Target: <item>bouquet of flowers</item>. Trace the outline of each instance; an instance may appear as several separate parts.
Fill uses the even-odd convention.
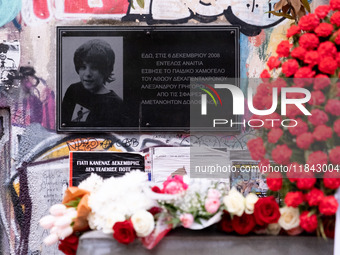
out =
[[[315,232],[326,237],[325,229],[330,225],[334,225],[334,215],[339,207],[333,193],[340,187],[340,84],[338,80],[340,73],[340,0],[331,0],[329,5],[317,6],[315,12],[302,17],[297,24],[291,25],[287,32],[287,40],[281,41],[276,50],[277,56],[271,56],[267,63],[269,70],[264,70],[261,75],[262,80],[253,99],[254,108],[261,110],[271,109],[276,92],[280,97],[284,88],[303,88],[310,92],[310,100],[301,101],[300,105],[288,104],[285,113],[277,110],[267,116],[253,116],[254,120],[264,123],[263,127],[257,129],[259,137],[249,141],[247,145],[253,159],[260,161],[260,169],[265,170],[270,169],[269,159],[282,168],[278,171],[268,171],[267,184],[273,193],[279,192],[285,206],[282,213],[293,212],[294,208],[298,208],[300,225],[302,229],[308,232]],[[284,99],[300,99],[306,96],[302,93],[286,93]],[[269,71],[279,74],[277,78],[273,78]],[[280,125],[284,122],[289,124],[285,126]]]

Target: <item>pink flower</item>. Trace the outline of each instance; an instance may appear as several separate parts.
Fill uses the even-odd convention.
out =
[[[340,116],[340,101],[336,99],[329,99],[325,107],[325,111],[335,116]]]
[[[314,166],[315,168],[315,165],[319,164],[323,165],[328,163],[328,158],[327,154],[321,151],[314,151],[316,152],[312,152],[308,157],[307,163],[310,167]]]
[[[194,218],[192,214],[186,213],[184,215],[183,213],[180,217],[180,220],[182,224],[183,227],[188,228],[193,224],[194,220]]]
[[[277,143],[278,139],[279,140],[283,133],[282,129],[278,128],[273,128],[273,130],[272,128],[268,134],[268,142],[271,143]]]
[[[301,149],[303,149],[307,150],[313,142],[314,141],[313,134],[308,132],[301,134],[297,136],[296,141],[297,146]]]
[[[324,124],[328,121],[328,116],[324,111],[317,109],[313,109],[311,112],[312,116],[311,114],[308,118],[309,122],[316,126]]]
[[[313,133],[313,136],[316,141],[325,141],[332,137],[333,133],[332,128],[329,127],[325,125],[320,125],[316,127]]]
[[[308,132],[308,127],[307,123],[302,120],[303,119],[297,118],[299,119],[296,119],[297,124],[294,128],[293,126],[289,127],[288,128],[289,131],[292,135],[297,136],[304,133]],[[293,123],[295,123],[294,121]]]
[[[272,151],[272,157],[275,162],[279,164],[285,165],[289,163],[290,163],[290,158],[292,154],[292,150],[285,144],[283,145],[277,145]]]
[[[307,102],[311,105],[320,105],[325,102],[325,97],[323,93],[321,91],[317,90],[318,91],[312,91],[311,94],[311,99]]]
[[[330,160],[332,164],[336,165],[340,165],[340,146],[337,146],[331,150],[329,154]]]
[[[170,175],[167,179],[163,184],[163,193],[170,194],[175,194],[180,193],[184,191],[188,188],[188,186],[183,180],[183,176],[179,176],[177,175],[172,178]]]
[[[329,77],[327,75],[321,74],[317,74],[319,75],[316,75],[314,80],[314,84],[313,88],[316,90],[321,90],[329,86],[331,82]]]
[[[211,199],[219,199],[221,197],[221,193],[216,189],[210,189],[209,188],[207,197]]]
[[[207,212],[212,214],[216,213],[220,206],[220,200],[215,198],[209,198],[205,200],[205,208]]]
[[[340,136],[340,119],[337,119],[334,123],[333,127],[334,131],[337,135],[339,138]]]

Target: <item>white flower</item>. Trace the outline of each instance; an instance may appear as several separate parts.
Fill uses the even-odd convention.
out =
[[[266,229],[266,234],[271,235],[278,235],[281,229],[281,226],[277,223],[272,223],[274,224],[269,224]]]
[[[47,215],[40,219],[39,223],[41,227],[43,227],[45,229],[51,229],[53,227],[56,220],[55,216],[51,215]]]
[[[69,227],[61,228],[59,229],[58,234],[59,238],[63,240],[64,239],[69,236],[73,233],[73,228],[71,226],[67,226]]]
[[[153,216],[150,212],[143,210],[141,210],[132,215],[131,220],[131,221],[136,232],[138,237],[145,237],[149,235],[153,231],[155,223],[154,220]]]
[[[284,207],[279,209],[281,214],[280,218],[278,222],[281,227],[286,230],[289,230],[298,227],[300,223],[300,215],[299,210],[298,208],[288,207]]]
[[[93,192],[97,191],[101,186],[103,183],[103,178],[98,175],[94,173],[91,173],[90,177],[89,177],[83,181],[78,185],[78,188],[86,190],[92,193]]]
[[[51,233],[53,234],[48,235],[43,241],[44,244],[48,246],[52,245],[58,242],[59,238],[58,237],[55,233]]]
[[[65,205],[63,204],[56,204],[52,206],[51,206],[49,210],[50,214],[54,216],[61,216],[65,214],[67,209]]]
[[[245,201],[245,213],[248,214],[253,214],[254,210],[254,206],[255,204],[258,200],[259,199],[256,194],[252,193],[250,193],[246,196]]]
[[[69,217],[65,215],[63,216],[57,217],[55,222],[54,226],[61,228],[64,228],[70,226],[72,222],[72,218]]]
[[[241,193],[239,192],[233,187],[230,191],[228,195],[224,197],[223,201],[226,207],[227,207],[227,211],[230,213],[238,216],[241,217],[244,212],[245,208],[245,199]]]

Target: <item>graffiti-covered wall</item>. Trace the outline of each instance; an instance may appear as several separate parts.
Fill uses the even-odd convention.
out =
[[[44,215],[52,204],[59,202],[68,184],[69,174],[68,156],[70,151],[109,151],[140,152],[156,146],[200,146],[207,145],[217,148],[225,148],[229,150],[245,150],[247,141],[254,136],[254,130],[242,128],[241,132],[212,134],[206,133],[191,135],[184,132],[148,132],[86,133],[86,131],[70,134],[56,132],[57,96],[57,49],[56,27],[61,26],[146,26],[154,25],[175,26],[180,24],[186,26],[212,26],[229,25],[240,26],[240,76],[245,80],[258,76],[265,67],[265,61],[273,54],[277,44],[284,37],[284,33],[291,22],[268,13],[273,9],[276,1],[260,0],[144,0],[144,7],[135,0],[13,0],[0,1],[0,178],[1,183],[0,198],[0,254],[60,254],[55,247],[46,247],[41,243],[47,233],[38,226],[38,220]],[[242,82],[241,89],[246,92],[247,82]]]

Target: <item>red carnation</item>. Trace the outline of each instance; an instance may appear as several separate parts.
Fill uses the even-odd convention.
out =
[[[310,207],[311,206],[318,206],[320,202],[323,198],[324,197],[324,193],[320,190],[316,188],[313,188],[310,192],[305,195],[305,197]]]
[[[308,132],[301,134],[297,136],[296,141],[297,146],[301,149],[307,150],[314,141],[313,134],[309,132]]]
[[[307,164],[311,167],[316,165],[319,164],[321,165],[329,163],[328,162],[328,158],[327,154],[321,151],[314,151],[316,152],[312,152],[308,157]]]
[[[279,140],[283,133],[282,129],[278,128],[275,128],[271,129],[267,136],[268,136],[268,142],[271,143],[277,143],[278,139]]]
[[[314,11],[315,14],[321,19],[325,18],[328,14],[331,9],[329,5],[321,5],[317,7]]]
[[[329,154],[329,158],[332,164],[336,165],[340,165],[340,146],[337,146],[331,150]]]
[[[311,84],[313,80],[310,78],[313,78],[315,74],[315,71],[312,71],[311,67],[307,66],[303,67],[301,67],[294,75],[294,83],[293,87],[303,87],[307,86]]]
[[[337,63],[335,59],[331,57],[330,57],[321,58],[321,59],[319,63],[318,67],[321,72],[326,73],[331,75],[335,74],[334,73],[337,68]]]
[[[319,39],[315,34],[309,33],[304,33],[299,39],[299,45],[308,50],[312,50],[318,46],[319,44]]]
[[[262,138],[258,137],[259,138],[255,138],[248,141],[247,145],[250,152],[251,156],[254,160],[259,160],[263,159],[266,153],[266,151],[263,142]]]
[[[275,69],[273,68],[277,68],[279,67],[281,63],[278,57],[271,56],[268,60],[267,64],[270,70]]]
[[[271,154],[274,161],[279,164],[285,165],[289,163],[290,163],[290,158],[292,154],[292,150],[285,144],[281,145],[277,145],[272,151],[272,154]]]
[[[302,120],[303,119],[298,118],[297,120],[296,118],[297,125],[295,126],[288,127],[288,130],[292,135],[297,136],[304,133],[308,132],[308,127],[307,123]],[[296,122],[293,122],[289,124],[293,124]]]
[[[325,107],[325,111],[335,116],[340,116],[340,101],[336,99],[329,99]]]
[[[287,38],[288,38],[297,34],[301,32],[301,28],[300,30],[299,26],[295,25],[292,25],[287,31],[287,35],[286,33]]]
[[[311,214],[307,211],[305,211],[301,213],[300,218],[300,225],[304,230],[308,232],[312,232],[315,231],[318,225],[318,223],[317,216],[314,214],[308,215]]]
[[[333,172],[326,172],[323,177],[324,186],[327,188],[336,190],[336,189],[340,187],[340,173],[333,171],[335,172],[331,171]]]
[[[320,59],[319,56],[318,52],[316,51],[310,51],[306,53],[304,60],[304,62],[312,67],[318,64]]]
[[[258,94],[262,96],[266,96],[270,93],[271,93],[270,83],[268,83],[264,82],[264,83],[259,84],[259,86],[258,86],[256,91],[256,95]]]
[[[311,172],[304,172],[300,175],[304,177],[302,178],[297,178],[296,181],[297,187],[301,190],[307,190],[313,188],[315,183],[316,183],[316,179],[313,173]]]
[[[340,10],[340,1],[338,0],[330,0],[329,4],[333,11],[334,10]]]
[[[306,15],[301,17],[299,22],[298,24],[301,29],[306,31],[310,31],[313,30],[319,25],[320,21],[316,14],[308,14]]]
[[[331,82],[329,77],[327,75],[321,74],[317,74],[319,75],[316,75],[314,80],[314,84],[313,88],[316,90],[321,90],[329,86]]]
[[[334,122],[333,127],[334,131],[337,135],[338,136],[340,137],[340,119],[338,119]]]
[[[266,80],[270,78],[270,72],[269,74],[268,70],[265,69],[261,72],[260,77],[263,81],[268,81]]]
[[[325,97],[323,93],[321,91],[317,90],[318,91],[312,91],[311,94],[311,99],[307,102],[311,105],[320,105],[325,102]]]
[[[275,191],[279,191],[281,189],[282,185],[282,174],[279,172],[272,172],[267,175],[267,184],[270,190]]]
[[[270,197],[259,198],[259,200],[255,203],[254,210],[254,214],[256,222],[258,225],[263,226],[267,224],[276,223],[277,223],[280,217],[280,214],[279,207],[273,196],[268,196]]]
[[[256,225],[255,218],[253,214],[248,214],[244,213],[241,217],[234,215],[232,220],[231,223],[232,227],[235,231],[237,233],[241,235],[245,235],[252,231],[253,229]]]
[[[303,193],[301,191],[298,191],[294,192],[288,192],[285,197],[284,200],[285,204],[289,207],[289,206],[292,207],[296,208],[297,207],[304,201],[303,197]]]
[[[311,115],[309,116],[308,117],[309,122],[316,126],[324,124],[328,121],[328,115],[323,111],[318,109],[314,109],[311,111]]]
[[[337,51],[336,47],[332,42],[328,41],[319,44],[317,51],[319,54],[320,58],[329,57],[335,58],[337,53]]]
[[[74,234],[72,234],[64,239],[59,241],[58,249],[64,253],[64,254],[69,255],[76,255],[79,241],[79,237],[78,237]]]
[[[282,72],[287,76],[285,77],[289,77],[293,75],[298,71],[299,67],[299,66],[298,62],[294,59],[290,59],[288,60],[282,64]]]
[[[114,230],[113,236],[117,241],[124,244],[128,244],[134,241],[136,237],[136,234],[131,221],[130,220],[126,220],[122,222],[116,222],[113,227],[113,232]]]
[[[282,92],[281,91],[281,88],[286,87],[287,87],[287,85],[286,81],[282,78],[277,78],[277,79],[271,82],[271,84],[272,88],[276,88],[278,89],[278,93]]]
[[[321,213],[327,216],[331,216],[335,214],[337,210],[338,206],[338,203],[334,196],[326,196],[320,201],[319,208],[320,213]]]
[[[277,47],[276,52],[277,53],[279,57],[288,57],[290,53],[290,49],[291,45],[288,40],[284,40],[280,42]]]
[[[301,47],[297,47],[293,49],[291,53],[291,56],[298,59],[303,60],[304,60],[306,53],[307,52],[305,48]]]
[[[313,136],[315,140],[320,141],[325,141],[332,137],[333,133],[332,128],[329,127],[325,125],[320,125],[316,127],[313,133]]]
[[[263,119],[271,120],[269,121],[264,121],[264,123],[263,127],[267,129],[275,128],[279,128],[282,120],[281,116],[278,113],[274,112],[274,113],[260,117]]]
[[[322,37],[326,37],[332,34],[333,30],[333,25],[332,25],[328,23],[322,23],[315,29],[315,34],[316,32],[317,36]]]
[[[296,116],[301,115],[303,114],[300,109],[295,106],[296,105],[290,104],[286,106],[286,116],[291,119],[294,119]]]
[[[330,19],[331,23],[337,26],[340,26],[340,12],[335,12],[331,17]]]

